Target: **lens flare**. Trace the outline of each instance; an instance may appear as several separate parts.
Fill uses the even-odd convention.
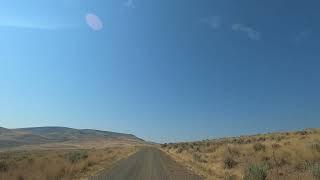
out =
[[[91,29],[95,31],[99,31],[102,30],[103,26],[103,24],[101,20],[97,15],[91,13],[87,13],[89,14],[86,14],[85,19],[87,24]]]

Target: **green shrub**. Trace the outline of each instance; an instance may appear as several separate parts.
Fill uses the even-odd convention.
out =
[[[88,158],[88,154],[87,151],[73,151],[75,152],[71,152],[67,154],[67,158],[71,163],[75,163],[77,162]]]
[[[0,172],[4,172],[8,171],[9,167],[9,166],[8,162],[4,160],[0,160]]]
[[[266,180],[267,178],[268,171],[269,169],[267,164],[258,165],[252,164],[247,168],[247,169],[245,173],[244,180]]]
[[[265,151],[266,147],[266,146],[260,143],[255,143],[253,146],[253,147],[256,152],[259,151]]]

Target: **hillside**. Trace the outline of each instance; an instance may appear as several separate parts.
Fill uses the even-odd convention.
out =
[[[88,129],[77,129],[62,127],[38,127],[30,128],[12,129],[8,129],[0,127],[0,149],[4,149],[20,147],[26,147],[30,148],[41,147],[60,147],[71,148],[75,145],[75,148],[85,147],[89,147],[102,146],[113,144],[135,144],[144,143],[143,140],[133,135],[113,132],[96,130]]]
[[[320,179],[320,129],[308,129],[301,131],[263,134],[207,140],[195,142],[181,143],[171,143],[162,145],[162,150],[171,156],[177,161],[184,164],[192,170],[208,179],[222,179],[235,180],[239,179],[252,180],[281,179],[288,179],[292,180],[299,179]]]

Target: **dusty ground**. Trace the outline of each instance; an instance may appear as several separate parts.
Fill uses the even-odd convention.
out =
[[[126,159],[120,161],[113,167],[109,170],[106,170],[97,176],[90,178],[90,180],[103,180],[107,179],[114,180],[202,180],[203,178],[189,171],[184,167],[174,161],[170,158],[164,153],[158,149],[154,147],[143,147],[138,152]]]
[[[124,146],[120,147],[112,147],[97,149],[73,149],[41,150],[15,151],[0,152],[0,180],[26,180],[30,179],[41,180],[51,179],[54,180],[59,179],[64,179],[68,180],[73,179],[85,179],[111,166],[120,159],[128,157],[137,151],[138,147],[134,146]]]
[[[208,179],[244,179],[249,180],[282,179],[294,180],[295,179],[320,179],[320,129],[309,129],[303,131],[267,134],[263,134],[252,136],[245,136],[230,138],[226,138],[196,142],[185,143],[167,144],[162,144],[162,150],[167,153],[177,161],[183,164],[196,173],[204,176]]]

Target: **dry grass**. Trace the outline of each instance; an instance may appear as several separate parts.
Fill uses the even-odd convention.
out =
[[[186,143],[168,144],[162,145],[162,149],[170,155],[177,161],[182,163],[198,174],[210,179],[255,179],[259,180],[270,179],[315,179],[320,178],[320,129],[309,129],[304,131],[281,133],[263,134],[252,136],[244,136],[232,138],[227,138],[197,142]]]
[[[107,168],[117,161],[130,155],[136,151],[139,147],[129,146],[125,147],[112,147],[100,149],[67,150],[43,150],[21,151],[9,151],[0,153],[0,180],[26,180],[30,179],[39,180],[78,179],[85,179],[90,176],[95,174],[102,170]]]

